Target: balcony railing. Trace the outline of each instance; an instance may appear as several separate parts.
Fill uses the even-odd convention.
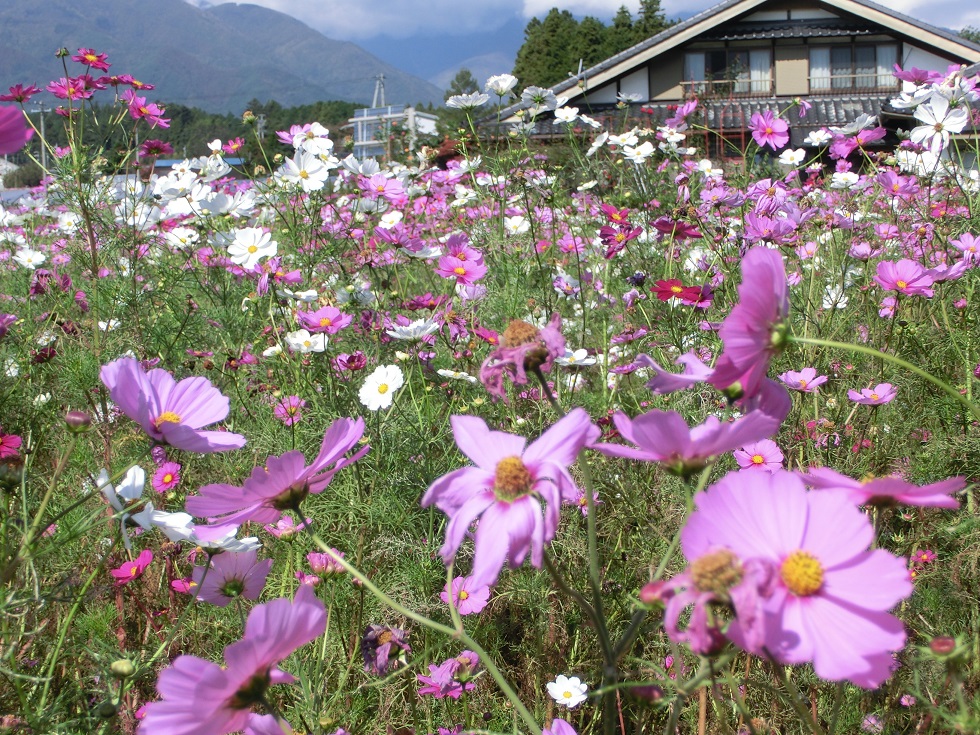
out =
[[[700,98],[739,96],[740,97],[767,97],[772,96],[774,90],[773,79],[769,77],[764,79],[750,80],[746,79],[724,80],[681,81],[685,97],[696,96]]]
[[[853,74],[812,75],[808,78],[811,95],[833,94],[843,92],[890,92],[899,90],[899,82],[890,72],[880,74],[866,72]]]

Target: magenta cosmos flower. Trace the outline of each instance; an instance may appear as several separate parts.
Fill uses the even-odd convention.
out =
[[[110,571],[110,575],[114,577],[116,586],[122,586],[142,576],[142,575],[152,562],[154,557],[152,552],[148,550],[143,550],[135,560],[125,562],[118,568]]]
[[[725,346],[709,382],[720,390],[739,388],[748,396],[757,391],[767,371],[770,360],[785,344],[787,336],[789,305],[787,281],[782,257],[779,252],[762,247],[749,249],[742,262],[743,281],[738,288],[740,300],[723,322],[718,332]]]
[[[530,553],[532,566],[541,567],[545,543],[550,543],[556,533],[562,501],[574,502],[579,493],[568,470],[582,448],[594,442],[602,432],[591,423],[584,409],[575,408],[527,447],[525,438],[489,429],[482,419],[472,416],[453,416],[451,421],[457,446],[476,466],[458,469],[435,481],[423,496],[422,506],[435,505],[450,517],[441,554],[446,563],[453,559],[471,524],[478,520],[471,582],[474,588],[495,584],[505,561],[516,569]]]
[[[337,420],[327,429],[317,458],[307,467],[302,451],[294,450],[279,456],[269,456],[263,466],[257,466],[242,487],[220,484],[206,485],[200,489],[200,495],[186,498],[186,509],[191,515],[208,518],[212,525],[249,522],[274,523],[280,518],[284,510],[293,509],[309,494],[318,494],[329,484],[335,474],[367,453],[371,447],[365,446],[349,457],[343,457],[360,439],[364,430],[363,418],[355,420],[344,418]]]
[[[458,576],[453,579],[451,584],[452,602],[461,616],[480,613],[487,605],[490,594],[490,587],[485,585],[479,586],[474,585],[471,577]],[[450,602],[450,597],[445,588],[440,594],[441,599],[447,606]]]
[[[515,385],[528,384],[527,371],[539,370],[543,372],[549,372],[556,358],[565,354],[566,342],[560,331],[561,319],[560,314],[554,313],[547,326],[540,329],[520,320],[512,320],[501,336],[501,345],[490,354],[481,366],[480,380],[492,395],[507,400],[504,385],[504,376],[509,377]]]
[[[218,431],[201,431],[202,427],[224,420],[229,413],[229,400],[204,377],[190,377],[177,382],[167,371],[156,369],[145,372],[137,359],[131,358],[120,358],[102,367],[100,376],[115,404],[128,416],[139,423],[152,440],[184,450],[205,453],[238,449],[247,442],[240,434]]]
[[[860,404],[869,405],[880,405],[890,403],[897,395],[897,390],[889,383],[882,383],[870,388],[862,388],[859,392],[852,389],[848,391],[848,397],[853,401]]]
[[[935,294],[931,287],[934,283],[934,278],[923,266],[913,260],[903,259],[897,262],[885,261],[879,261],[874,279],[884,290],[892,290],[905,295],[919,295],[930,298]]]
[[[899,504],[913,506],[959,509],[959,502],[951,496],[966,487],[966,479],[962,477],[954,477],[924,486],[918,486],[895,476],[882,477],[865,480],[856,480],[826,467],[812,468],[802,476],[803,480],[813,488],[839,490],[845,493],[856,505],[890,505]]]
[[[300,586],[293,601],[282,598],[255,607],[249,615],[243,639],[224,648],[225,667],[188,655],[179,656],[159,677],[156,687],[162,699],[147,705],[145,718],[139,728],[140,735],[222,735],[242,730],[250,720],[252,706],[263,701],[269,685],[295,682],[294,677],[278,669],[278,664],[295,650],[320,636],[325,631],[326,615],[324,607],[310,587]]]
[[[760,470],[774,472],[783,468],[782,463],[785,457],[776,443],[769,439],[764,439],[745,446],[733,452],[734,457],[740,468],[745,469]]]
[[[22,149],[27,142],[32,137],[34,130],[26,126],[24,113],[18,108],[10,106],[0,106],[0,155],[4,155],[14,153]]]
[[[773,584],[762,604],[764,615],[764,649],[755,646],[741,620],[734,620],[726,633],[736,644],[758,655],[769,654],[782,664],[813,663],[817,675],[827,680],[849,680],[860,687],[875,688],[891,675],[892,652],[902,649],[906,638],[903,624],[888,611],[913,591],[905,560],[882,550],[867,550],[875,535],[869,519],[840,492],[806,492],[801,479],[792,473],[733,472],[696,498],[697,507],[682,535],[685,553],[690,559],[723,547],[744,563],[765,561],[773,570]]]
[[[766,110],[761,113],[754,113],[750,120],[750,128],[754,140],[759,147],[769,146],[774,151],[785,147],[789,141],[789,127],[787,122],[778,117],[771,110]]]
[[[723,422],[710,415],[702,425],[690,429],[682,416],[678,412],[653,409],[632,419],[622,412],[617,412],[613,417],[614,424],[624,439],[636,445],[636,448],[615,444],[596,444],[594,448],[606,455],[646,461],[661,462],[669,472],[683,476],[699,471],[714,458],[745,444],[758,441],[774,434],[778,431],[782,418],[756,410],[733,422]]]
[[[817,375],[816,369],[811,367],[806,367],[799,371],[788,371],[778,376],[780,380],[788,387],[794,390],[806,393],[814,393],[819,392],[818,387],[827,382],[828,377],[824,375]]]
[[[258,599],[265,585],[265,581],[273,563],[271,559],[257,561],[257,549],[241,552],[224,552],[213,557],[209,568],[198,566],[193,569],[192,578],[198,594],[198,599],[225,608],[234,598]]]

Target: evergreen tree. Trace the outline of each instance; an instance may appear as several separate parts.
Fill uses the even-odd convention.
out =
[[[479,91],[480,87],[478,82],[470,70],[466,68],[463,68],[458,71],[444,95],[444,101],[455,95],[460,95],[473,93]]]
[[[641,0],[638,19],[633,23],[632,36],[634,44],[642,42],[666,29],[671,24],[667,22],[662,10],[660,0]]]
[[[583,63],[583,68],[588,68],[604,60],[610,56],[609,47],[609,30],[601,21],[594,17],[586,16],[579,24],[576,48]]]
[[[607,48],[609,57],[614,55],[633,45],[633,19],[629,10],[625,5],[620,7],[613,19],[612,24],[607,33]]]
[[[980,29],[972,26],[967,26],[960,31],[958,35],[972,42],[980,44]]]
[[[530,85],[549,87],[567,78],[569,72],[574,74],[578,68],[578,60],[582,57],[577,48],[577,42],[579,24],[569,11],[560,11],[553,7],[543,21],[533,18],[525,29],[525,42],[519,50],[513,73],[519,80],[521,88]]]

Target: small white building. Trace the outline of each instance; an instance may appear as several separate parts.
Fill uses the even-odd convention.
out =
[[[408,149],[414,150],[419,134],[428,135],[435,134],[437,117],[433,114],[416,111],[413,107],[401,105],[389,105],[387,106],[358,109],[349,121],[353,129],[353,153],[356,158],[390,158],[394,152],[391,148],[393,134],[398,133],[400,129],[406,133]]]

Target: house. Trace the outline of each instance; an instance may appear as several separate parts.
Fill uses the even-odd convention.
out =
[[[393,135],[399,134],[405,141],[398,144],[413,150],[419,135],[433,135],[436,131],[436,124],[438,119],[435,115],[418,111],[413,108],[402,105],[389,105],[355,110],[355,116],[348,121],[348,125],[353,128],[353,153],[356,158],[390,158],[394,152],[391,148]]]
[[[617,103],[627,99],[632,112],[649,115],[647,124],[671,117],[676,106],[692,98],[700,99],[704,112],[704,146],[709,155],[723,156],[743,147],[751,114],[767,109],[783,111],[801,97],[813,106],[802,120],[795,112],[784,117],[791,125],[791,145],[799,147],[808,133],[820,127],[844,125],[863,113],[875,115],[900,88],[892,73],[894,66],[946,71],[948,66],[980,63],[980,45],[867,0],[727,0],[574,76],[552,88],[556,96],[569,98],[566,104],[602,121],[605,116],[622,124],[622,112],[615,112]],[[502,112],[504,122],[518,123],[523,105],[517,103]],[[549,134],[551,122],[539,123],[538,133]]]

